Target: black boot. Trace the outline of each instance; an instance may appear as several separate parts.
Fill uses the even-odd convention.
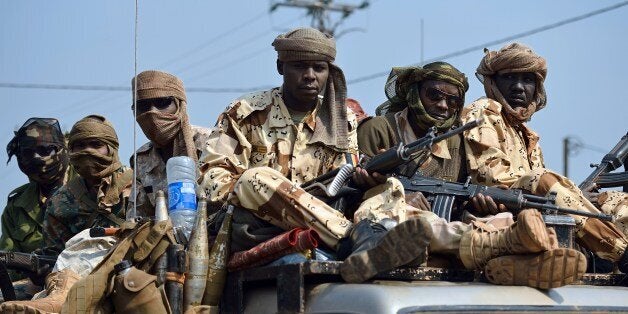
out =
[[[420,218],[416,218],[404,222],[394,227],[389,230],[381,224],[372,223],[364,219],[354,226],[350,233],[349,240],[352,245],[352,254],[342,263],[340,271],[343,278],[346,282],[358,283],[370,279],[378,273],[396,268],[422,257],[424,261],[427,257],[427,249],[432,237],[431,228],[425,220]]]

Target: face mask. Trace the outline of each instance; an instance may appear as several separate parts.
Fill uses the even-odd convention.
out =
[[[172,114],[155,111],[148,111],[137,116],[137,122],[149,140],[150,140],[162,147],[171,143],[180,130],[181,127],[180,122],[180,118],[178,114]]]
[[[53,183],[64,176],[68,163],[67,151],[64,149],[51,156],[26,158],[18,158],[18,164],[22,172],[26,174],[31,179],[40,184],[48,184]]]
[[[106,172],[113,162],[113,157],[104,155],[89,151],[81,151],[74,153],[70,153],[70,161],[76,170],[82,177],[90,179],[99,179],[111,174]]]

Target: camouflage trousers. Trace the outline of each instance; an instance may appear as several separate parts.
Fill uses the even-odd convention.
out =
[[[514,223],[512,214],[508,212],[481,218],[468,214],[464,215],[464,221],[455,221],[449,222],[430,211],[426,211],[418,209],[409,205],[405,201],[405,194],[402,183],[394,178],[388,178],[386,183],[373,188],[366,193],[363,201],[359,208],[354,215],[354,222],[358,222],[365,218],[376,222],[386,218],[391,218],[399,222],[414,218],[421,217],[429,223],[431,229],[432,237],[429,247],[430,253],[445,254],[459,257],[460,247],[460,242],[463,234],[473,229],[472,222],[479,221],[497,228],[506,228]]]
[[[617,228],[624,234],[624,236],[628,237],[628,193],[617,191],[606,191],[599,194],[597,198],[597,202],[600,206],[601,211],[607,214],[611,215],[615,218],[614,223]]]
[[[228,201],[233,204],[247,209],[260,218],[285,230],[290,230],[294,228],[311,228],[318,232],[323,242],[331,248],[335,248],[338,240],[346,235],[353,224],[340,213],[322,201],[306,192],[296,184],[290,181],[279,172],[269,167],[257,167],[245,170],[235,184],[233,192]]]
[[[590,201],[585,198],[583,194],[571,180],[544,168],[540,168],[529,173],[517,181],[511,188],[518,188],[530,191],[534,194],[547,196],[551,193],[556,193],[556,205],[562,207],[595,213],[601,213],[600,209],[596,208]],[[570,215],[576,220],[576,228],[577,242],[584,247],[590,250],[602,258],[615,262],[619,260],[624,253],[628,244],[626,237],[612,222],[602,221],[597,219],[574,215]],[[619,211],[620,202],[616,202],[615,206],[612,205],[613,201],[608,200],[606,208],[614,207],[608,211]]]

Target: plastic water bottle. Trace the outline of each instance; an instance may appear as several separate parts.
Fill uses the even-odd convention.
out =
[[[174,227],[180,228],[188,239],[195,222],[197,205],[196,196],[196,184],[197,170],[196,165],[193,159],[186,156],[178,156],[168,159],[166,166],[168,186],[168,212]]]

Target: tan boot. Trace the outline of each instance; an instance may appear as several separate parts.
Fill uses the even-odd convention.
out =
[[[485,275],[489,282],[501,285],[507,285],[528,286],[541,289],[547,289],[560,287],[581,279],[587,267],[586,257],[580,252],[572,249],[559,248],[541,253],[522,255],[503,256],[490,260],[485,268]]]
[[[474,228],[466,232],[462,235],[460,246],[460,258],[466,268],[471,269],[482,269],[489,260],[499,256],[517,254],[536,253],[546,251],[552,248],[552,243],[546,227],[539,212],[535,210],[522,210],[514,224],[507,228],[498,229],[488,225],[480,223],[474,223]]]
[[[0,304],[0,313],[26,313],[30,314],[59,313],[64,302],[68,292],[74,283],[80,279],[79,275],[68,269],[61,270],[62,271],[51,273],[45,278],[46,285],[47,297],[30,301],[11,301]]]

